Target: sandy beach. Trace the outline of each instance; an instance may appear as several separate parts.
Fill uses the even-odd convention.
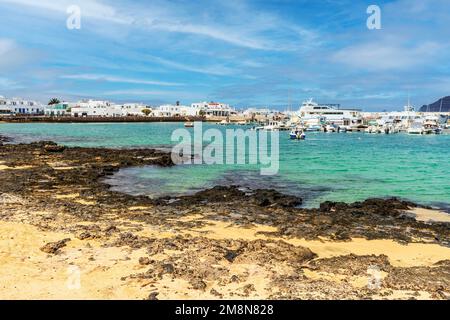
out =
[[[149,150],[123,150],[84,148],[63,148],[49,142],[0,146],[0,266],[4,272],[0,276],[0,299],[448,299],[450,295],[450,222],[448,214],[396,199],[373,199],[353,204],[326,202],[318,209],[299,209],[296,204],[301,200],[270,190],[241,191],[238,186],[218,187],[185,197],[152,200],[142,196],[132,196],[112,191],[101,180],[124,167],[148,165],[171,166],[170,156],[161,151]]]

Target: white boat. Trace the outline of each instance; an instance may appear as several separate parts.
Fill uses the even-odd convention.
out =
[[[277,121],[269,121],[263,128],[268,131],[278,131],[283,129],[286,127],[281,122]]]
[[[411,124],[407,131],[409,135],[410,134],[424,134],[425,131],[424,130],[422,122],[415,122]]]
[[[423,124],[425,134],[438,134],[442,133],[442,129],[440,127],[439,122],[439,118],[436,116],[432,115],[430,116],[426,116],[424,121]]]
[[[307,132],[319,132],[322,128],[322,126],[320,125],[309,125],[306,129]]]
[[[291,130],[290,135],[290,139],[293,140],[305,140],[306,138],[306,136],[304,132],[301,128],[295,128]]]
[[[337,132],[339,131],[339,127],[333,124],[329,125],[331,124],[327,125],[326,125],[324,129],[325,132]]]
[[[185,122],[184,125],[186,128],[190,128],[194,127],[194,123],[192,122]]]
[[[308,122],[312,119],[319,119],[323,122],[325,121],[340,126],[348,126],[362,123],[362,118],[359,110],[353,109],[344,109],[338,108],[334,105],[320,105],[313,101],[313,98],[304,102],[300,108],[299,115],[304,122]]]

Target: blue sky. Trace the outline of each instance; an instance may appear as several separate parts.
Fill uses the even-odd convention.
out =
[[[142,102],[153,104],[180,101],[187,104],[195,101],[218,100],[240,107],[268,106],[285,109],[290,100],[294,108],[310,96],[323,103],[340,103],[345,106],[361,108],[368,111],[401,109],[410,93],[413,104],[420,107],[450,93],[450,0],[353,1],[349,0],[192,0],[152,1],[98,0],[0,0],[0,95],[29,97],[45,102],[53,96],[70,101],[88,97],[107,99],[119,102]],[[382,30],[368,30],[366,8],[372,4],[380,6],[382,14]],[[74,4],[81,8],[81,30],[66,29],[67,8]]]

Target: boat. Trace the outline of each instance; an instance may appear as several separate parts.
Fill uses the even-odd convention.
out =
[[[194,123],[192,122],[185,122],[184,125],[186,128],[193,128],[194,127]]]
[[[415,122],[411,124],[407,131],[409,135],[410,134],[424,134],[425,130],[424,132],[423,124],[420,122]]]
[[[321,130],[322,128],[322,126],[320,125],[309,125],[306,129],[307,132],[317,132]]]
[[[227,120],[223,120],[218,124],[223,125],[231,125],[231,122]]]
[[[337,127],[337,126],[333,124],[329,125],[331,124],[327,125],[324,127],[324,131],[327,132],[337,132],[339,131],[339,127]]]
[[[290,133],[290,139],[293,140],[305,140],[306,138],[306,136],[303,130],[299,128],[294,128],[296,129],[292,129]]]
[[[332,123],[338,126],[347,126],[354,125],[362,123],[362,119],[361,115],[360,110],[356,109],[343,109],[338,105],[320,105],[311,99],[304,102],[300,108],[299,112],[299,117],[304,121],[311,124],[311,121],[327,122]]]
[[[284,127],[280,122],[276,121],[269,121],[263,128],[268,131],[278,131]]]
[[[430,116],[426,116],[424,121],[423,124],[425,134],[438,134],[442,133],[442,129],[440,128],[439,119],[437,116],[432,115]]]

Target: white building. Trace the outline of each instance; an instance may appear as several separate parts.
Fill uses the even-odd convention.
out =
[[[114,104],[108,101],[96,100],[83,100],[71,106],[71,115],[74,117],[117,117],[140,116],[146,116],[146,111],[144,110],[149,110],[147,114],[152,115],[153,109],[143,104],[133,103],[127,103],[122,105]]]
[[[179,117],[198,116],[200,111],[201,110],[196,108],[192,106],[179,105],[181,104],[177,103],[176,105],[169,104],[161,105],[156,112],[155,115],[159,117]]]
[[[83,100],[75,104],[71,109],[71,115],[74,117],[93,117],[97,116],[101,117],[114,116],[114,111],[110,102],[106,101],[97,100],[93,100],[89,99],[90,100]]]
[[[19,98],[8,99],[0,95],[0,114],[17,115],[17,114],[22,115],[39,115],[44,114],[44,106],[36,101],[30,101]]]
[[[144,116],[146,115],[146,111],[144,110],[148,110],[148,115],[152,115],[154,109],[150,107],[143,104],[133,103],[128,103],[123,105],[117,106],[114,107],[119,108],[120,108],[122,116]]]
[[[238,114],[237,113],[233,108],[232,109],[229,105],[221,103],[213,102],[202,102],[198,103],[194,103],[190,106],[194,109],[195,109],[198,115],[203,114],[207,117],[227,117]]]
[[[61,103],[50,105],[45,107],[45,115],[48,116],[52,117],[57,116],[70,116],[71,114],[71,107],[75,104],[66,102],[59,102]]]

